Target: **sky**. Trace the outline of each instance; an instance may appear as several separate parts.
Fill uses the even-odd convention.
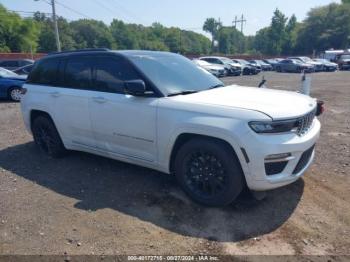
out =
[[[150,25],[154,22],[159,22],[167,27],[174,26],[200,33],[204,33],[201,28],[206,18],[213,17],[220,20],[226,26],[232,25],[235,16],[241,17],[242,13],[247,21],[244,25],[244,34],[249,35],[253,35],[260,29],[269,25],[274,10],[278,8],[288,17],[295,13],[299,22],[306,17],[307,13],[311,8],[328,4],[332,2],[340,2],[340,0],[230,0],[56,0],[56,9],[57,15],[63,16],[69,20],[76,20],[82,18],[92,18],[97,20],[101,20],[108,24],[115,18],[128,23],[134,23],[146,25]],[[8,10],[33,12],[36,11],[51,13],[51,0],[0,0],[0,1]],[[28,16],[30,14],[24,13],[20,13],[24,16]]]

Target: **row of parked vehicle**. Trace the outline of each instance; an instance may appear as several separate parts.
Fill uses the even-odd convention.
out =
[[[339,70],[345,70],[350,69],[350,54],[342,54],[337,58],[337,64],[326,59],[316,58],[318,59],[312,59],[308,57],[290,57],[285,59],[279,58],[258,60],[231,59],[226,57],[212,56],[201,57],[193,60],[197,65],[208,71],[217,77],[247,75],[254,75],[258,74],[262,71],[292,72],[299,73],[304,71],[308,73],[317,72],[333,72]]]
[[[207,56],[194,59],[193,62],[203,69],[218,77],[248,75],[256,75],[263,71],[292,72],[297,72],[299,73],[304,71],[309,73],[322,71],[333,72],[339,69],[342,70],[350,69],[350,53],[344,53],[336,56],[335,63],[325,59],[312,59],[308,57],[290,57],[286,59],[279,58],[271,59],[257,60],[231,59],[226,57],[214,56]],[[16,101],[20,101],[20,89],[34,65],[34,60],[26,59],[19,59],[17,60],[6,60],[0,61],[0,98],[7,98]]]

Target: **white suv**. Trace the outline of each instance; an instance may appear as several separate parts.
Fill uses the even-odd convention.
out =
[[[60,157],[68,150],[78,150],[108,157],[158,170],[162,172],[175,174],[184,191],[197,202],[208,205],[217,206],[230,204],[237,197],[245,186],[254,191],[263,191],[287,185],[297,180],[311,164],[314,156],[314,147],[320,132],[320,123],[315,116],[317,105],[315,99],[297,93],[237,86],[225,86],[215,77],[195,65],[189,60],[180,55],[164,52],[138,51],[113,51],[98,49],[58,53],[47,56],[36,63],[23,89],[24,95],[21,104],[25,125],[33,135],[35,142],[42,151],[53,157]]]

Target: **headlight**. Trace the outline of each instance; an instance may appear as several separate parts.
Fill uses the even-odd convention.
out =
[[[296,132],[298,128],[298,122],[297,118],[292,120],[276,121],[268,121],[264,122],[256,121],[249,122],[249,127],[250,125],[251,129],[257,133],[279,133],[292,132]]]

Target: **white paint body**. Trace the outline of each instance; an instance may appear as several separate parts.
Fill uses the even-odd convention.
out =
[[[79,90],[64,88],[25,84],[27,91],[21,102],[22,111],[26,127],[30,131],[30,115],[32,110],[41,110],[48,113],[52,118],[67,149],[78,150],[100,155],[170,173],[169,169],[172,150],[177,138],[182,134],[196,134],[219,138],[230,144],[235,151],[241,164],[248,187],[253,190],[261,191],[275,188],[286,185],[295,181],[302,175],[312,162],[313,156],[302,171],[297,174],[292,174],[302,153],[314,145],[319,137],[320,127],[319,121],[315,118],[311,127],[307,133],[300,137],[296,133],[273,134],[257,134],[248,125],[249,121],[276,120],[289,119],[302,116],[313,110],[316,106],[316,101],[308,96],[291,92],[235,86],[229,86],[200,92],[195,94],[156,98],[135,97],[128,95]],[[271,176],[265,175],[264,160],[267,155],[283,153],[290,152],[294,159],[290,160],[283,173]],[[250,160],[248,164],[240,148],[244,148]]]

